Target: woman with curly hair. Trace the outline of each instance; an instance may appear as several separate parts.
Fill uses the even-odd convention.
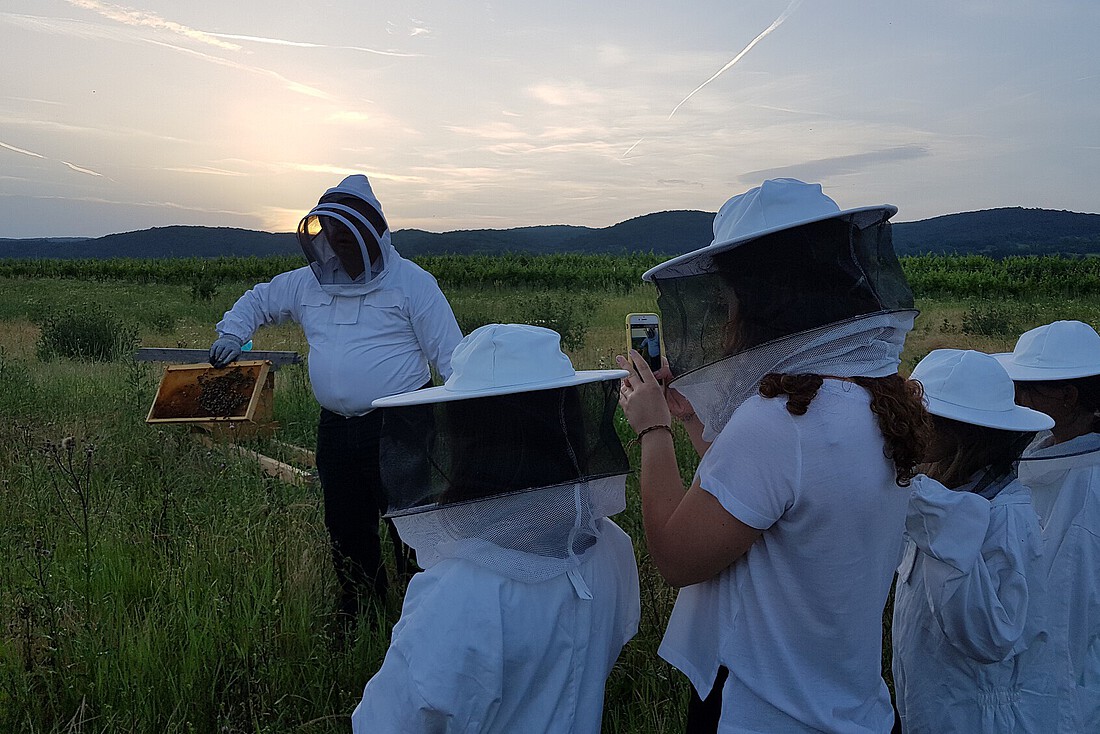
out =
[[[688,732],[889,732],[895,720],[889,693],[881,674],[882,614],[900,554],[909,484],[923,451],[928,422],[918,387],[898,376],[901,349],[915,317],[911,292],[891,247],[889,221],[896,207],[876,206],[843,211],[815,185],[779,178],[727,201],[715,218],[712,244],[664,263],[644,274],[658,286],[669,366],[653,374],[637,352],[617,359],[630,370],[619,400],[640,441],[642,508],[649,552],[664,579],[681,589],[659,654],[687,675],[695,689],[686,724]],[[690,488],[683,489],[669,425],[674,410],[703,456]]]

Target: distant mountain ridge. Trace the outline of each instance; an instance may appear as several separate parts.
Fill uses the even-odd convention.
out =
[[[532,254],[649,252],[672,256],[709,244],[714,213],[684,210],[646,214],[605,228],[559,225],[498,229],[460,230],[436,233],[413,229],[398,230],[393,233],[394,246],[404,255],[528,253]],[[900,256],[929,253],[980,254],[998,258],[1010,255],[1100,255],[1100,214],[1011,207],[946,215],[921,221],[896,223],[893,228],[895,248]],[[287,255],[300,253],[293,233],[272,233],[233,228],[180,225],[154,228],[93,238],[50,238],[0,239],[0,258],[156,258]]]

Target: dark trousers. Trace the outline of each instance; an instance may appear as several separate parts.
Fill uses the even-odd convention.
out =
[[[381,600],[385,598],[388,584],[381,551],[379,519],[386,509],[386,500],[379,473],[379,443],[382,421],[381,411],[373,411],[363,416],[348,418],[322,408],[317,431],[316,463],[324,498],[324,520],[330,536],[333,561],[340,589],[339,610],[352,615],[357,614],[363,601],[371,597]],[[400,540],[392,524],[387,521],[389,536],[394,545],[398,571],[405,574],[411,567],[410,551]]]
[[[717,731],[721,715],[722,703],[722,690],[728,675],[728,669],[722,665],[718,670],[712,689],[705,699],[700,699],[695,690],[694,686],[690,686],[690,697],[688,705],[685,729],[685,734],[713,734]]]

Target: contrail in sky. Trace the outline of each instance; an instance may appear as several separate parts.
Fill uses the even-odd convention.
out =
[[[699,91],[742,59],[758,42],[778,28],[797,8],[802,0],[793,0],[788,6],[772,24],[753,39],[747,46],[722,68],[693,90],[675,106],[667,119],[671,119],[681,106]]]
[[[44,160],[52,160],[41,154],[4,143],[0,141],[0,148],[6,149],[18,153]],[[63,160],[58,159],[60,163],[66,166],[73,171],[98,177],[104,177],[103,175],[90,169],[85,168]]]
[[[63,160],[59,161],[72,170],[76,172],[82,173],[98,177],[103,177],[103,175],[90,169],[84,168]]]
[[[312,49],[317,48],[343,50],[350,50],[385,56],[400,57],[417,57],[421,54],[406,53],[380,50],[365,47],[351,46],[335,46],[306,42],[293,41],[282,39],[233,34],[215,33],[206,33],[211,37],[260,43]]]
[[[670,120],[680,108],[694,95],[738,62],[761,40],[779,27],[800,5],[802,0],[792,0],[788,6],[776,19],[771,25],[759,34],[729,62],[709,78],[693,90],[673,108],[667,119]],[[646,138],[642,137],[625,151],[620,158],[625,158]]]
[[[0,148],[4,148],[19,153],[33,157],[44,159],[45,156],[34,152],[23,149],[1,142],[0,143]]]

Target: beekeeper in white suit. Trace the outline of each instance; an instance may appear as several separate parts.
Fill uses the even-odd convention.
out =
[[[914,479],[905,528],[906,547],[898,571],[892,626],[894,691],[903,731],[914,734],[940,732],[1045,734],[1056,731],[1056,681],[1038,653],[1048,640],[1040,531],[1030,494],[1017,478],[1014,463],[1034,435],[1053,426],[1051,417],[1015,403],[1012,381],[993,357],[976,351],[945,349],[931,351],[910,375],[923,386],[934,430],[925,472]]]
[[[1041,434],[1021,457],[1018,477],[1031,491],[1042,529],[1049,609],[1051,663],[1061,669],[1059,732],[1100,732],[1100,336],[1091,326],[1079,321],[1056,321],[1021,334],[1012,353],[995,355],[1016,384],[1017,400],[1022,404],[1050,415],[1056,423],[1049,433]]]
[[[444,386],[376,400],[375,407],[384,407],[383,476],[390,502],[389,515],[425,570],[412,578],[383,664],[367,684],[351,721],[358,734],[553,732],[557,734],[596,734],[601,726],[605,681],[622,647],[635,633],[639,619],[638,575],[630,538],[608,517],[625,509],[625,478],[630,466],[613,424],[621,370],[575,371],[555,332],[535,326],[490,324],[471,332],[453,352],[453,374]],[[422,425],[425,406],[434,411],[430,430],[408,431],[410,425]]]
[[[432,364],[444,379],[450,375],[450,354],[462,336],[452,310],[432,275],[399,255],[392,245],[389,225],[365,175],[351,175],[326,192],[298,226],[297,236],[309,265],[282,274],[245,292],[216,326],[219,337],[210,348],[210,364],[221,367],[239,358],[242,346],[261,325],[294,321],[301,325],[309,345],[308,363],[311,386],[321,409],[317,435],[316,462],[325,500],[325,522],[330,534],[334,563],[340,586],[340,610],[354,616],[365,599],[385,597],[387,580],[382,562],[378,526],[385,503],[378,477],[378,439],[382,417],[371,408],[374,399],[430,385]]]

